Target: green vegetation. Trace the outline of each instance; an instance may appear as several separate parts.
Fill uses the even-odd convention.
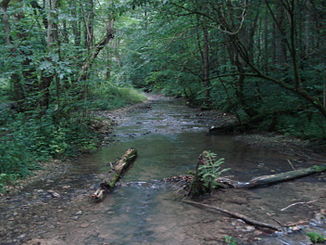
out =
[[[224,162],[224,158],[217,159],[217,155],[214,153],[208,151],[204,151],[205,155],[203,156],[206,160],[204,165],[200,165],[198,168],[198,172],[200,179],[203,183],[203,185],[207,188],[210,193],[211,189],[215,189],[219,187],[219,183],[216,182],[216,179],[221,176],[221,174],[231,169],[227,168],[229,169],[222,169],[221,166]]]
[[[91,96],[91,100],[89,104],[94,110],[110,110],[114,109],[128,105],[142,102],[146,100],[146,96],[137,90],[133,88],[117,87],[111,84],[107,84],[101,88],[97,88]]]
[[[120,66],[112,61],[119,59],[119,54],[116,50],[121,38],[114,38],[116,30],[114,24],[118,25],[123,19],[122,14],[129,10],[127,6],[121,6],[115,1],[96,3],[91,0],[81,1],[48,0],[44,1],[24,0],[13,1],[9,0],[0,0],[0,17],[0,131],[0,189],[19,178],[29,175],[31,171],[43,167],[39,163],[54,157],[63,157],[96,150],[102,136],[92,130],[92,125],[95,119],[91,111],[113,109],[145,100],[145,96],[133,88],[130,82],[126,82],[113,70],[113,66]]]
[[[238,244],[236,239],[234,237],[230,236],[226,236],[225,235],[224,240],[227,245],[237,245]]]
[[[326,45],[324,37],[325,31],[321,23],[326,11],[321,0],[315,1],[278,1],[236,0],[218,1],[214,0],[194,1],[171,0],[161,1],[157,0],[146,1],[133,1],[137,7],[133,13],[129,13],[130,25],[125,25],[123,30],[127,37],[123,46],[121,58],[124,65],[119,69],[125,81],[131,81],[137,87],[164,92],[165,94],[184,97],[193,105],[202,107],[203,109],[216,108],[236,115],[242,130],[251,129],[274,131],[307,139],[324,139],[326,135],[326,101],[325,60],[322,55],[325,51]]]
[[[0,148],[0,172],[1,176],[0,181],[0,190],[3,189],[3,185],[11,183],[18,178],[23,177],[31,173],[31,171],[40,168],[39,162],[46,161],[54,157],[71,156],[83,152],[88,152],[96,150],[101,138],[100,134],[92,130],[92,124],[95,119],[89,114],[83,116],[83,110],[72,113],[71,117],[67,115],[59,120],[55,118],[55,112],[50,111],[41,117],[37,114],[30,111],[18,113],[18,114],[13,111],[8,111],[0,115],[1,125],[0,133],[1,137]],[[113,109],[130,104],[145,100],[143,95],[131,88],[124,88],[112,87],[112,90],[107,90],[102,94],[97,94],[96,100],[92,103],[88,104],[88,110],[107,109]]]
[[[310,139],[324,139],[326,135],[326,102],[325,61],[322,55],[326,49],[325,32],[321,23],[326,11],[321,0],[312,1],[274,1],[236,0],[218,1],[214,0],[194,1],[170,0],[111,0],[107,1],[81,0],[72,1],[62,0],[0,0],[0,138],[0,174],[7,174],[1,179],[13,179],[24,176],[37,167],[36,163],[50,158],[95,149],[99,140],[97,135],[89,129],[92,123],[91,111],[116,108],[141,101],[145,98],[136,91],[134,87],[147,91],[158,91],[166,94],[186,98],[190,104],[207,109],[216,108],[236,115],[242,130],[257,128]]]
[[[307,235],[310,239],[312,243],[324,243],[326,240],[326,238],[321,234],[314,232],[310,232],[306,233]]]

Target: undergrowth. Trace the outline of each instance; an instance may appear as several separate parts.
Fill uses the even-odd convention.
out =
[[[5,186],[14,182],[18,179],[25,177],[33,173],[33,170],[40,169],[42,166],[41,162],[45,162],[53,158],[59,158],[73,156],[82,153],[95,151],[101,141],[101,134],[92,130],[92,124],[95,120],[89,111],[95,110],[112,109],[143,101],[145,100],[145,96],[132,88],[119,88],[112,86],[111,87],[93,94],[94,98],[93,103],[88,102],[86,105],[80,104],[74,105],[74,101],[66,102],[65,109],[57,110],[55,106],[51,106],[46,113],[40,117],[39,111],[28,111],[18,113],[7,106],[2,109],[0,115],[0,192],[5,191]]]
[[[94,89],[90,96],[91,103],[90,104],[91,108],[95,110],[111,110],[119,108],[124,106],[142,102],[146,100],[146,96],[144,94],[133,88],[119,87],[106,83],[105,86],[99,86]]]

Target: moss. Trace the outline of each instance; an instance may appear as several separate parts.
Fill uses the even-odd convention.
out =
[[[314,168],[312,169],[318,172],[321,172],[326,171],[326,166],[319,165],[315,165],[311,168]]]

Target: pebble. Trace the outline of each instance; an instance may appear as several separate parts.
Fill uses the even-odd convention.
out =
[[[255,230],[255,227],[251,226],[245,226],[243,230],[243,231],[248,232],[250,232]]]
[[[82,211],[81,210],[77,212],[76,215],[82,215]]]
[[[26,237],[26,234],[23,234],[19,236],[18,235],[18,239],[22,239]]]
[[[85,228],[89,227],[90,224],[88,223],[84,223],[80,225],[81,228]]]
[[[78,220],[79,218],[79,216],[75,216],[71,218],[74,220]]]
[[[52,190],[48,190],[48,193],[54,198],[60,198],[61,197],[60,194]]]

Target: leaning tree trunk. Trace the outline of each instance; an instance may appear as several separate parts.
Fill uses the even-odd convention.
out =
[[[87,79],[89,75],[89,71],[91,67],[101,50],[108,44],[110,40],[114,38],[114,30],[113,28],[114,20],[109,20],[107,24],[105,36],[97,43],[89,56],[85,61],[81,68],[81,70],[78,78],[78,82],[87,80]]]
[[[112,192],[116,184],[128,169],[135,160],[137,156],[137,152],[136,149],[130,148],[124,154],[121,158],[111,165],[112,169],[113,170],[108,173],[107,179],[106,177],[100,185],[100,186],[91,196],[92,199],[96,201],[102,201],[106,195],[108,193]]]

